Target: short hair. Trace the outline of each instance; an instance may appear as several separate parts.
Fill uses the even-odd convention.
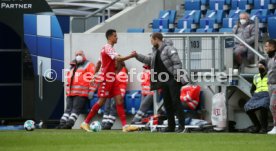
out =
[[[245,16],[249,17],[249,14],[246,12],[241,12],[239,16],[242,15],[247,15]]]
[[[265,42],[268,43],[271,45],[273,45],[274,49],[276,49],[276,41],[272,39],[270,39]]]
[[[108,40],[109,35],[110,36],[115,32],[117,31],[113,29],[108,29],[105,34],[105,35]]]
[[[161,42],[163,39],[163,35],[160,33],[154,33],[150,35],[152,36],[151,37],[154,39],[156,39],[156,38],[160,40]]]

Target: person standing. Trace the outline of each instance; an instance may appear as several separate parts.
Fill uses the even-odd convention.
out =
[[[270,134],[276,134],[276,41],[274,40],[267,40],[265,44],[265,50],[268,55],[267,63],[268,67],[268,83],[269,87],[270,103],[270,109],[272,114],[273,120],[273,124],[274,126],[272,130],[267,133]]]
[[[172,45],[172,41],[163,41],[163,35],[160,33],[153,33],[151,36],[151,43],[153,46],[151,55],[147,56],[139,54],[135,51],[132,52],[135,56],[137,60],[141,62],[150,66],[151,68],[151,90],[158,90],[160,87],[163,93],[164,105],[168,119],[168,127],[163,132],[175,132],[175,120],[174,116],[176,115],[179,121],[179,127],[177,132],[183,132],[185,125],[185,120],[184,113],[182,105],[180,101],[180,91],[182,84],[187,84],[188,82],[187,78],[181,78],[181,83],[179,79],[180,75],[178,75],[178,69],[183,71],[182,66],[177,50]]]
[[[104,106],[104,113],[102,121],[102,129],[105,130],[110,130],[115,122],[116,118],[116,113],[117,115],[116,108],[116,104],[114,100],[112,99],[108,101],[107,100]],[[119,62],[121,63],[116,62],[116,77],[119,83],[119,86],[121,93],[122,98],[126,97],[125,96],[127,86],[128,82],[128,74],[127,76],[128,71],[126,67],[124,62]]]
[[[114,46],[117,42],[118,38],[117,35],[116,30],[112,29],[110,29],[106,31],[107,44],[103,46],[102,50],[101,51],[101,67],[99,76],[100,82],[99,80],[98,95],[99,99],[97,103],[95,104],[94,105],[87,116],[85,120],[81,125],[81,129],[90,132],[89,126],[88,124],[97,113],[99,109],[103,106],[108,98],[114,98],[116,103],[116,105],[117,113],[121,121],[122,125],[123,132],[127,132],[130,131],[131,126],[127,125],[125,112],[124,109],[123,98],[122,98],[118,80],[116,78],[116,72],[115,61],[121,62],[129,59],[135,56],[131,54],[125,57],[123,57],[117,54],[114,48]]]

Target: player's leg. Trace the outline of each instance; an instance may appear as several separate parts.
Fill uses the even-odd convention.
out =
[[[120,94],[115,96],[114,97],[116,103],[116,107],[117,113],[121,121],[123,127],[124,126],[126,125],[126,117],[124,109],[124,105],[122,96]]]
[[[80,128],[86,131],[90,132],[89,124],[94,116],[97,114],[99,109],[103,106],[106,101],[106,98],[99,98],[98,102],[94,104],[87,116],[84,122],[81,124]]]

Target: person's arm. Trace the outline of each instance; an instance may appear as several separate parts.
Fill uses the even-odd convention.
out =
[[[134,55],[132,54],[125,56],[116,55],[115,58],[115,60],[121,62],[125,61],[134,57]]]
[[[150,66],[151,66],[152,56],[152,54],[149,54],[149,56],[147,56],[140,54],[136,53],[135,58],[139,61]]]
[[[173,73],[172,73],[175,78],[178,78],[176,77],[180,75],[177,75],[177,71],[181,69],[183,70],[183,72],[180,73],[180,74],[185,76],[185,78],[181,78],[180,81],[183,85],[185,85],[191,82],[191,81],[188,77],[186,72],[184,72],[183,68],[182,67],[182,63],[179,56],[177,51],[176,48],[172,47],[170,47],[170,49],[168,51],[168,55],[173,65],[172,64],[174,71],[173,69]]]
[[[99,60],[96,65],[95,72],[96,73],[100,70],[101,66],[101,61]]]
[[[251,95],[253,95],[256,89],[256,87],[253,83],[252,86],[250,90]]]
[[[255,24],[251,24],[247,26],[251,26],[249,27],[250,29],[249,30],[250,34],[249,32],[250,37],[246,39],[244,39],[246,43],[250,45],[254,44],[255,40],[255,35],[259,33],[256,33],[255,30]]]

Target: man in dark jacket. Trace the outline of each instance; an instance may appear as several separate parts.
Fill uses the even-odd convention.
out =
[[[184,114],[183,107],[180,101],[180,91],[182,84],[187,84],[188,81],[183,71],[181,62],[176,49],[172,45],[172,41],[163,41],[163,35],[160,33],[153,33],[151,36],[151,43],[153,46],[151,55],[147,56],[133,52],[132,53],[136,58],[139,61],[150,66],[151,68],[151,90],[162,89],[164,100],[164,105],[167,113],[168,121],[168,126],[165,130],[165,132],[175,132],[175,120],[174,115],[176,115],[179,120],[179,127],[178,132],[183,132],[185,125],[185,119]]]

